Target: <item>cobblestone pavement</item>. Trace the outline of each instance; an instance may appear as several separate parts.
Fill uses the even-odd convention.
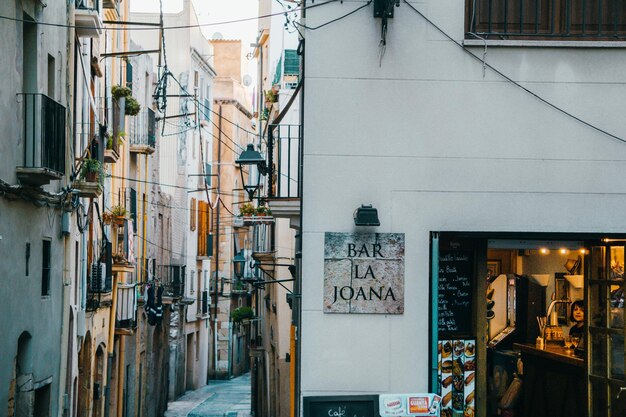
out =
[[[229,380],[211,380],[208,385],[197,390],[188,392],[177,400],[168,404],[168,408],[164,417],[249,417],[251,408],[250,373]]]

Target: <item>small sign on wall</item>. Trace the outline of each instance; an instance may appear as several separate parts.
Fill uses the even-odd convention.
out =
[[[324,265],[324,313],[357,313],[402,314],[404,310],[404,267],[405,241],[403,233],[342,233],[326,232],[325,236]]]

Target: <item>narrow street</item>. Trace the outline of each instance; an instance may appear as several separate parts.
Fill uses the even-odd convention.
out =
[[[169,403],[164,416],[169,417],[247,417],[251,415],[251,404],[250,373],[228,380],[211,380],[208,385],[194,391],[190,391],[175,401]]]

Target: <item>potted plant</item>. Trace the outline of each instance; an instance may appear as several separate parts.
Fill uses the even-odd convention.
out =
[[[271,211],[269,207],[265,205],[261,205],[256,208],[256,214],[259,216],[271,216]]]
[[[250,203],[243,203],[240,207],[240,215],[245,216],[254,216],[256,213],[256,208]]]
[[[141,107],[139,103],[134,97],[130,96],[128,96],[127,98],[126,96],[125,107],[125,114],[131,116],[136,116],[140,111]]]
[[[130,88],[117,85],[112,87],[111,90],[112,95],[115,100],[119,101],[123,98],[125,103],[124,106],[124,111],[126,115],[132,116],[136,116],[140,111],[141,107],[139,103],[132,95],[132,91]]]
[[[81,170],[81,177],[87,182],[98,182],[102,180],[102,165],[99,160],[89,158],[84,160]]]
[[[111,208],[111,215],[118,218],[126,218],[127,214],[127,212],[126,208],[120,205],[117,205]]]
[[[233,322],[238,323],[246,319],[252,319],[254,316],[254,312],[252,308],[248,306],[243,306],[235,309],[231,312],[231,318]]]
[[[117,85],[111,88],[111,91],[113,98],[117,100],[121,98],[125,98],[131,96],[132,96],[132,91],[130,88]]]
[[[106,145],[106,149],[109,150],[113,150],[113,138],[109,135],[107,135]]]
[[[278,101],[278,94],[273,89],[265,91],[264,96],[265,94],[265,100],[266,108],[270,108],[272,105],[272,103],[274,103]]]

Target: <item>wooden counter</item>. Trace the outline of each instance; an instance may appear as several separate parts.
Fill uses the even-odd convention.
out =
[[[548,343],[543,350],[537,349],[534,345],[526,344],[518,344],[514,344],[514,349],[520,350],[524,354],[534,355],[540,358],[548,360],[556,361],[578,367],[585,368],[585,360],[579,357],[573,355],[573,349],[567,350],[562,346],[556,344]]]
[[[572,351],[568,351],[563,347],[556,345],[548,344],[545,349],[537,349],[534,345],[522,344],[513,344],[514,349],[521,350],[524,371],[523,386],[522,415],[537,417],[585,417],[587,409],[586,364],[584,359],[574,356]]]

